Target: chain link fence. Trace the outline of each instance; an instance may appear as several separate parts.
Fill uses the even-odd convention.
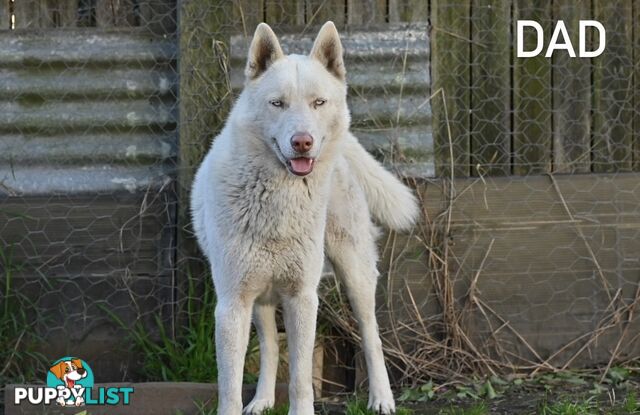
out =
[[[0,268],[3,280],[2,377],[37,376],[19,370],[38,350],[51,360],[67,354],[82,355],[105,380],[135,379],[143,362],[130,348],[125,327],[143,327],[153,337],[161,336],[159,320],[169,336],[179,336],[200,297],[207,269],[194,244],[186,202],[193,174],[242,86],[245,51],[256,24],[265,20],[280,37],[286,53],[308,53],[318,27],[329,18],[337,24],[345,49],[353,130],[364,146],[416,188],[424,205],[421,225],[408,235],[390,234],[381,239],[379,317],[385,351],[397,385],[413,385],[432,378],[460,380],[472,374],[527,373],[577,367],[608,368],[640,357],[636,307],[640,293],[640,140],[640,80],[638,66],[640,5],[630,1],[549,1],[274,0],[217,2],[197,0],[74,0],[53,2],[16,0],[0,2]],[[356,326],[336,282],[329,276],[323,286],[324,376],[334,384],[363,381]],[[594,59],[568,58],[563,50],[550,57],[516,58],[516,20],[537,20],[545,30],[545,49],[557,20],[564,20],[571,42],[577,49],[579,20],[599,20],[607,30],[606,52]],[[532,50],[536,39],[527,31],[524,46]],[[597,32],[588,32],[587,47],[597,44]]]

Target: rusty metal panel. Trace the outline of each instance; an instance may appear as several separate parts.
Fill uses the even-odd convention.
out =
[[[431,126],[430,77],[428,64],[430,51],[427,25],[388,25],[382,30],[355,31],[340,33],[345,53],[345,61],[349,91],[349,101],[352,117],[352,129],[366,148],[385,161],[395,161],[401,170],[404,165],[412,174],[433,176],[433,139]],[[244,83],[243,72],[250,38],[238,35],[231,38],[231,67],[230,78],[233,89],[238,92]],[[308,31],[304,34],[286,34],[279,37],[285,53],[308,54],[312,46],[315,33]]]
[[[175,41],[170,38],[158,38],[139,32],[94,32],[50,31],[24,33],[8,32],[0,35],[0,110],[0,194],[19,196],[59,193],[104,192],[123,190],[130,192],[144,191],[149,188],[159,188],[168,183],[175,169],[174,162],[177,153],[176,76],[175,67],[177,54]]]

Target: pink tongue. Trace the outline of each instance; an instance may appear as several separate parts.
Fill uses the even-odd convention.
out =
[[[299,173],[307,173],[311,171],[313,162],[311,158],[301,157],[295,158],[290,160],[291,167],[294,172]]]

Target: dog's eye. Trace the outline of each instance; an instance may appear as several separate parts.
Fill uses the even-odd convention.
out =
[[[68,373],[70,371],[69,367],[66,367],[65,369],[65,373]]]
[[[320,98],[319,98],[314,101],[314,107],[318,107],[324,105],[326,103],[326,99]]]
[[[275,107],[281,107],[283,106],[283,102],[280,100],[272,100],[268,102]]]

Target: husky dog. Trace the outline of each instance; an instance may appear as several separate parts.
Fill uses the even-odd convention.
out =
[[[379,232],[370,215],[393,229],[406,230],[416,221],[419,211],[414,194],[374,159],[349,131],[350,116],[346,99],[347,90],[342,46],[335,25],[328,21],[320,30],[309,56],[285,55],[276,36],[268,25],[260,23],[254,34],[245,71],[245,85],[221,133],[216,137],[195,178],[191,204],[195,234],[210,263],[217,296],[215,337],[219,377],[218,415],[236,415],[242,412],[241,394],[244,362],[252,318],[260,338],[260,372],[256,395],[244,410],[244,414],[257,414],[273,406],[278,353],[275,313],[277,302],[282,304],[290,361],[289,414],[313,415],[312,364],[318,303],[317,290],[326,254],[346,289],[361,332],[369,379],[369,407],[383,414],[394,413],[395,405],[385,365],[375,314],[376,264],[378,257],[375,240]]]

